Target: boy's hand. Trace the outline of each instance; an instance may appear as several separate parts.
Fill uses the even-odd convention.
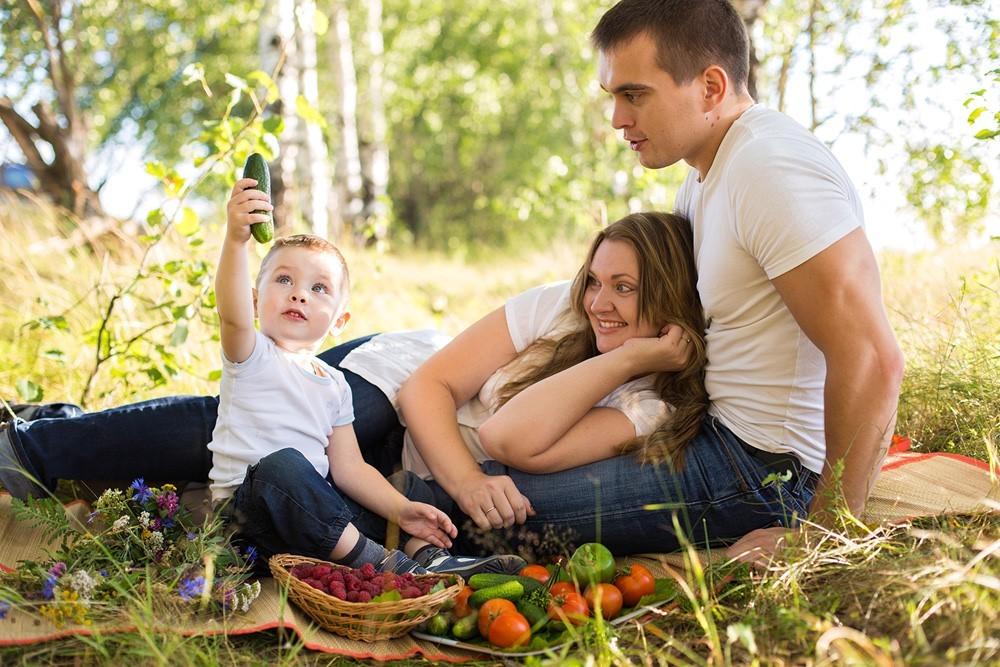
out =
[[[230,199],[227,204],[227,240],[237,243],[247,243],[251,237],[250,224],[268,222],[269,216],[253,212],[261,210],[273,211],[269,195],[259,190],[252,189],[257,183],[255,179],[244,178],[237,181],[234,185]]]
[[[450,548],[452,538],[457,536],[457,529],[445,513],[429,504],[411,501],[407,501],[401,508],[397,522],[402,529],[411,536],[416,537],[442,548]]]

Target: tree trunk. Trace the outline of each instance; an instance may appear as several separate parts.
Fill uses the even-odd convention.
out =
[[[348,10],[345,4],[339,1],[334,4],[329,45],[330,58],[335,86],[339,92],[338,127],[340,140],[337,155],[340,172],[333,189],[340,204],[339,209],[345,226],[356,234],[362,210],[362,170],[359,146],[357,119],[357,101],[358,93],[356,72],[354,62]]]
[[[328,151],[322,128],[317,122],[305,122],[303,127],[304,149],[300,154],[299,167],[299,180],[303,197],[302,209],[313,234],[326,238],[329,232],[329,192],[330,180]],[[299,23],[300,89],[304,99],[314,110],[319,108],[315,22],[316,6],[315,0],[300,0],[298,14]]]
[[[295,109],[295,103],[300,91],[299,57],[296,41],[296,0],[271,0],[262,15],[259,39],[259,49],[264,71],[272,71],[284,50],[285,60],[276,80],[279,96],[274,106],[274,112],[280,115],[284,122],[284,129],[279,139],[279,152],[271,169],[271,191],[274,208],[273,215],[277,233],[283,235],[291,232],[299,215],[296,169],[300,150],[303,144],[301,123]]]
[[[759,63],[757,56],[752,34],[753,25],[759,17],[767,0],[734,0],[733,4],[743,21],[747,31],[749,43],[749,65],[748,90],[751,97],[757,99],[756,82],[756,73]]]
[[[362,217],[373,232],[372,242],[382,241],[388,233],[388,204],[389,155],[386,137],[387,126],[382,93],[384,88],[383,77],[384,64],[383,59],[384,46],[381,28],[382,16],[382,0],[369,0],[365,40],[369,53],[369,67],[367,103],[364,107],[368,112],[361,116],[362,138],[361,144],[363,155],[362,163],[364,190]]]
[[[78,217],[103,216],[103,211],[96,191],[87,184],[85,165],[87,149],[87,120],[78,107],[73,72],[67,61],[63,30],[66,25],[71,25],[72,18],[61,14],[61,4],[53,2],[49,7],[56,13],[47,16],[37,2],[25,0],[24,4],[34,18],[45,46],[47,70],[57,103],[56,112],[47,102],[39,102],[32,107],[38,123],[33,125],[18,112],[9,98],[0,98],[0,118],[23,153],[27,163],[38,179],[42,190],[58,204],[71,211]],[[46,160],[40,147],[43,142],[49,145],[52,156],[51,162]]]

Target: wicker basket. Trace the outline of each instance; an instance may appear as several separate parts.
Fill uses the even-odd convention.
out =
[[[442,605],[456,596],[464,586],[463,580],[458,575],[417,575],[419,579],[445,580],[446,589],[415,598],[375,603],[371,602],[363,603],[345,601],[318,590],[291,575],[289,570],[297,564],[327,564],[337,568],[348,569],[322,560],[291,554],[277,554],[269,559],[269,566],[275,580],[283,587],[287,586],[289,598],[323,628],[334,633],[356,640],[371,641],[402,636],[424,621],[436,614]]]

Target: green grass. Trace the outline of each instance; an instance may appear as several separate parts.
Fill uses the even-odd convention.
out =
[[[584,653],[556,656],[550,664],[564,664],[574,657],[600,664],[727,665],[1000,664],[1000,518],[990,515],[925,519],[891,529],[848,524],[842,532],[813,534],[812,543],[792,548],[787,559],[762,572],[711,570],[686,574],[687,597],[680,609],[645,625],[622,628],[616,639],[590,640]],[[887,310],[908,360],[896,431],[911,436],[918,451],[953,451],[997,464],[1000,415],[1000,270],[997,244],[975,250],[943,250],[922,255],[885,254],[880,257]],[[31,245],[73,228],[47,211],[3,200],[0,204],[0,261],[6,270],[0,293],[0,396],[16,398],[18,381],[28,378],[43,390],[46,400],[76,400],[94,363],[96,326],[109,292],[133,273],[139,254],[128,238],[104,237],[93,247],[32,254]],[[455,333],[524,287],[572,275],[586,244],[564,241],[534,252],[478,255],[474,263],[423,252],[384,252],[345,248],[353,277],[352,320],[341,340],[380,330],[432,327]],[[339,665],[357,662],[305,650],[295,635],[261,633],[246,637],[182,637],[145,630],[127,634],[65,639],[36,646],[0,649],[0,664]],[[169,347],[170,329],[160,330],[96,374],[90,410],[164,394],[215,392],[209,373],[220,365],[211,323],[194,321],[185,345]],[[198,287],[150,281],[118,310],[112,325],[124,336],[142,330],[174,288],[184,295]],[[221,231],[209,229],[204,246],[192,251],[173,238],[162,249],[163,257],[214,260]],[[176,370],[158,383],[150,370],[164,366],[157,344]],[[61,314],[66,324],[30,329],[25,324]],[[733,578],[722,587],[716,585],[725,573]]]

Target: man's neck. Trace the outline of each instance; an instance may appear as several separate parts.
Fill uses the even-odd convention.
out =
[[[704,181],[710,170],[721,145],[726,135],[732,126],[748,108],[754,104],[754,100],[747,94],[728,100],[710,114],[706,122],[709,126],[705,141],[701,145],[697,153],[686,160],[689,165],[698,171],[700,183]]]

